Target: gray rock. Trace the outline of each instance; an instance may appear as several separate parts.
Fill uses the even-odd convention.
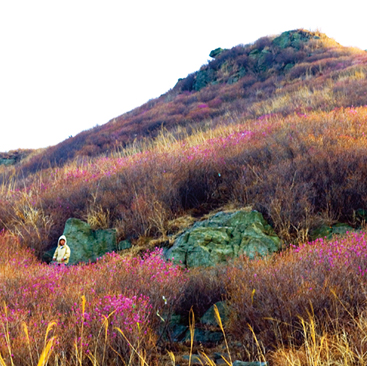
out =
[[[215,332],[207,330],[201,329],[195,329],[194,336],[194,342],[198,342],[204,344],[221,343],[224,339],[224,337],[222,332]],[[182,341],[184,342],[192,340],[191,339],[191,335],[189,329]]]
[[[200,323],[207,325],[215,326],[218,325],[215,315],[214,304],[200,319]],[[228,307],[224,301],[220,301],[222,302],[217,302],[215,305],[217,306],[222,323],[223,324],[224,324],[228,321],[229,311]]]
[[[117,249],[120,250],[124,250],[129,249],[133,246],[132,245],[131,241],[127,239],[127,240],[120,241],[118,244]]]
[[[218,57],[221,53],[225,51],[227,49],[217,48],[213,50],[212,50],[209,55],[210,57],[214,58]]]
[[[70,218],[66,222],[63,234],[67,237],[67,243],[71,250],[71,254],[69,264],[75,264],[81,262],[94,262],[98,258],[109,252],[115,251],[117,249],[116,242],[116,230],[112,229],[100,230],[92,230],[89,224],[78,219]]]
[[[167,316],[167,314],[162,314],[162,317],[165,321],[161,323],[159,333],[162,334],[165,340],[170,340],[174,342],[180,342],[185,337],[187,332],[189,328],[188,326],[183,324],[181,315],[173,314],[171,316]]]
[[[8,166],[13,165],[17,162],[15,161],[17,160],[13,159],[0,158],[0,165],[4,165]]]
[[[260,213],[256,211],[247,212],[242,210],[234,212],[221,212],[215,215],[208,220],[195,223],[192,227],[179,236],[172,247],[165,252],[166,259],[170,259],[174,258],[173,262],[187,267],[212,266],[236,257],[240,255],[245,255],[253,258],[257,255],[263,256],[278,251],[281,247],[281,243],[279,239]]]

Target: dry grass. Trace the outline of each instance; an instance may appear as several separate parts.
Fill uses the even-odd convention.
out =
[[[0,299],[5,304],[0,312],[0,337],[4,342],[0,344],[1,365],[15,365],[19,364],[42,365],[155,365],[194,364],[194,354],[199,354],[203,365],[213,365],[212,348],[205,348],[193,341],[196,321],[211,305],[224,298],[231,309],[229,322],[223,323],[217,310],[215,313],[219,328],[224,334],[225,363],[231,366],[235,359],[266,361],[273,365],[305,366],[318,365],[365,365],[367,361],[367,336],[365,280],[367,269],[365,264],[366,250],[365,234],[352,234],[330,241],[321,240],[296,247],[267,259],[251,261],[240,259],[231,266],[192,271],[185,274],[155,257],[144,256],[144,260],[113,255],[96,264],[58,270],[39,263],[31,252],[25,249],[13,238],[3,233],[1,239],[3,254],[0,260],[0,272],[2,284]],[[191,340],[189,344],[176,347],[164,342],[157,348],[156,344],[160,330],[161,317],[155,315],[157,310],[163,315],[174,311],[187,317],[190,325]],[[98,313],[98,299],[114,298],[119,292],[131,296],[138,293],[150,296],[136,301],[137,313],[127,309],[124,321],[137,314],[148,316],[149,322],[133,320],[131,330],[115,317],[120,307],[111,302],[104,315],[93,320]],[[191,361],[184,361],[182,354],[192,355]],[[163,293],[167,303],[162,300]]]

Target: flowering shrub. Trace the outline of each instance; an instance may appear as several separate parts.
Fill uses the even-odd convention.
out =
[[[0,297],[0,352],[2,357],[10,357],[8,350],[12,349],[14,364],[21,364],[23,360],[40,353],[45,345],[45,333],[50,323],[55,322],[47,338],[56,337],[53,346],[54,353],[76,359],[91,357],[101,362],[103,357],[107,359],[118,353],[125,360],[137,357],[132,348],[154,350],[157,338],[160,320],[156,314],[157,310],[164,314],[165,307],[172,307],[179,298],[186,281],[186,273],[178,267],[161,259],[162,251],[158,249],[146,254],[141,258],[122,258],[113,252],[94,264],[68,267],[64,266],[48,266],[37,261],[33,253],[28,249],[22,248],[17,240],[3,231],[0,236],[0,244],[3,254],[0,260],[0,274],[1,278]]]
[[[298,246],[293,245],[286,251],[267,260],[260,260],[251,261],[244,259],[238,261],[227,273],[227,288],[230,306],[233,311],[228,331],[238,339],[242,339],[251,349],[255,346],[250,340],[248,323],[269,352],[274,344],[295,345],[300,346],[304,340],[298,332],[300,328],[300,319],[309,320],[311,314],[319,332],[327,330],[332,333],[337,329],[330,327],[330,321],[338,322],[338,328],[347,327],[350,322],[350,315],[355,316],[363,310],[366,299],[365,288],[367,250],[366,233],[348,233],[345,237],[331,240],[321,239]]]
[[[79,329],[80,335],[77,339],[81,341],[86,354],[90,354],[95,349],[101,349],[104,345],[102,340],[97,337],[103,333],[104,343],[108,339],[110,347],[125,357],[132,353],[131,345],[135,348],[142,346],[140,345],[154,347],[154,343],[146,344],[148,337],[154,339],[150,325],[152,306],[147,296],[133,296],[130,298],[118,293],[117,295],[106,295],[102,297],[93,299],[87,304],[85,310],[78,304],[74,304],[71,309],[71,313],[73,317],[71,322],[78,331]],[[83,328],[83,334],[80,332]]]

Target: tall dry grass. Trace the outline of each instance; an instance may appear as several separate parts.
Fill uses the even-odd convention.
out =
[[[293,248],[265,260],[250,261],[244,258],[227,271],[227,293],[232,314],[227,330],[236,341],[240,340],[243,344],[242,356],[248,358],[256,354],[257,346],[253,336],[255,334],[267,358],[274,361],[276,365],[285,362],[290,365],[313,365],[346,364],[362,364],[366,363],[365,334],[365,315],[366,293],[365,277],[366,273],[366,240],[365,233],[350,233],[345,237],[327,241],[322,239]]]
[[[0,361],[2,365],[161,365],[184,364],[182,355],[191,355],[191,364],[200,356],[203,364],[214,365],[213,352],[223,348],[225,361],[229,366],[235,360],[267,362],[271,365],[363,365],[367,362],[366,343],[366,258],[367,254],[366,233],[360,232],[328,240],[322,239],[292,247],[286,251],[265,259],[250,260],[242,258],[229,265],[202,271],[185,272],[161,260],[157,252],[142,258],[124,258],[117,255],[108,256],[96,264],[70,267],[55,268],[41,264],[30,250],[23,247],[12,237],[2,233],[0,238],[3,251],[0,261],[0,300],[3,304],[0,313]],[[209,307],[220,299],[225,300],[229,309],[230,319],[224,323],[216,310],[218,329],[225,334],[222,348],[206,348],[194,341],[196,322]],[[187,320],[192,339],[185,344],[175,345],[160,336],[162,321],[169,321],[172,312],[182,314]]]
[[[134,364],[144,351],[147,362],[155,359],[160,326],[160,320],[155,313],[165,314],[168,308],[174,307],[180,300],[181,294],[186,282],[186,275],[184,271],[163,260],[159,251],[148,252],[141,258],[123,258],[113,253],[94,264],[69,267],[48,266],[39,262],[32,251],[23,247],[18,240],[3,231],[0,236],[2,255],[0,259],[0,276],[1,280],[0,299],[2,306],[0,310],[0,354],[5,365],[19,365],[48,364],[60,364],[64,365],[79,364],[114,364],[119,365]]]

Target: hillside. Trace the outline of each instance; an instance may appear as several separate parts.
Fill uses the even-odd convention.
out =
[[[40,255],[53,246],[68,217],[75,217],[90,222],[96,227],[117,228],[119,240],[164,236],[175,231],[174,220],[186,215],[197,217],[227,205],[238,207],[252,206],[263,214],[283,240],[291,241],[308,238],[311,231],[319,225],[343,221],[355,226],[364,218],[355,214],[366,209],[366,128],[367,52],[356,49],[344,48],[323,34],[298,30],[283,33],[279,36],[261,38],[253,44],[235,47],[230,50],[217,49],[211,52],[212,60],[197,72],[179,81],[175,87],[164,95],[102,126],[85,131],[50,148],[35,152],[12,167],[1,166],[0,226],[18,235]]]
[[[366,283],[367,267],[367,52],[343,47],[323,34],[297,29],[227,50],[218,48],[210,52],[212,59],[198,71],[182,79],[167,93],[101,126],[83,132],[52,147],[37,151],[17,151],[0,155],[6,162],[0,165],[0,317],[0,365],[193,365],[200,356],[209,365],[241,365],[243,361],[280,366],[367,365]],[[251,259],[244,255],[209,267],[183,268],[162,254],[185,229],[237,210],[266,220],[266,229],[280,243],[273,255]],[[69,218],[80,219],[94,229],[113,229],[116,241],[131,244],[125,250],[109,253],[91,263],[63,266],[49,265],[46,254],[52,252]],[[326,237],[338,223],[348,227],[346,235]],[[223,321],[218,321],[213,305],[221,301],[224,310]],[[209,226],[220,233],[234,231],[227,223],[225,227]],[[212,312],[211,322],[203,323],[208,312]],[[257,235],[259,225],[251,224]],[[194,333],[207,339],[194,338]]]
[[[210,52],[211,60],[198,71],[178,81],[176,85],[166,93],[129,112],[117,117],[105,124],[83,132],[47,149],[22,166],[22,173],[27,174],[50,166],[61,166],[71,159],[110,154],[121,150],[142,139],[157,137],[162,127],[179,137],[182,130],[189,132],[199,126],[209,129],[224,123],[229,124],[238,118],[249,119],[271,114],[287,115],[319,110],[329,111],[335,108],[364,105],[366,84],[365,75],[367,56],[365,51],[340,46],[337,42],[318,32],[311,32],[301,29],[282,33],[281,35],[264,37],[249,45],[239,45],[230,49],[217,49]]]

